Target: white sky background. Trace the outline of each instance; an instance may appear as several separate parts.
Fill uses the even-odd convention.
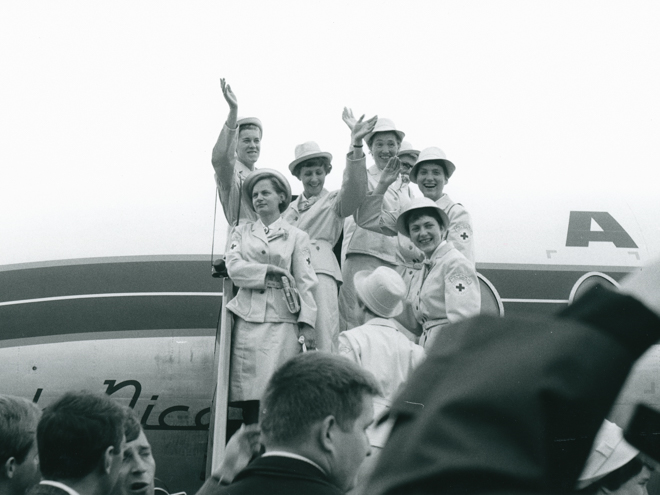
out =
[[[327,182],[328,189],[338,188],[350,134],[341,119],[342,108],[392,118],[416,148],[439,145],[458,168],[446,191],[471,210],[478,233],[501,228],[520,229],[525,222],[538,224],[553,205],[581,196],[584,209],[598,210],[617,200],[636,211],[639,227],[660,243],[660,149],[660,3],[639,1],[399,1],[325,2],[263,1],[209,2],[103,1],[3,1],[0,11],[0,264],[82,257],[154,254],[203,254],[210,253],[214,190],[210,152],[228,112],[217,81],[224,76],[237,94],[240,115],[257,115],[265,126],[259,167],[274,167],[286,173],[296,144],[312,139],[334,155],[334,169]],[[223,250],[224,223],[219,223],[216,250]],[[300,183],[291,176],[294,193],[301,192]],[[479,252],[487,252],[487,242],[481,241]]]

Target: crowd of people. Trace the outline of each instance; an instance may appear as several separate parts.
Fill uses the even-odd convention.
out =
[[[350,131],[350,149],[346,157],[342,187],[334,192],[324,188],[326,177],[332,170],[332,155],[311,141],[296,146],[288,172],[302,183],[303,193],[293,201],[289,179],[273,168],[255,168],[260,154],[263,126],[257,117],[239,118],[237,97],[225,80],[221,80],[222,91],[230,111],[213,150],[212,161],[220,200],[229,228],[225,260],[227,273],[238,291],[226,307],[233,315],[229,403],[242,409],[245,422],[252,423],[258,420],[259,401],[269,377],[282,364],[305,348],[344,354],[363,364],[369,360],[362,356],[374,355],[373,361],[386,361],[391,354],[409,360],[387,379],[397,386],[388,387],[387,402],[419,361],[419,357],[446,325],[480,314],[480,288],[475,266],[472,222],[465,208],[449,199],[443,188],[457,167],[436,147],[415,151],[389,118],[355,118],[352,111],[344,108],[343,119]],[[364,327],[372,319],[388,319],[387,327],[400,338],[363,338],[357,347],[357,335],[371,335],[374,324]],[[358,292],[357,283],[377,272],[387,278],[386,283],[404,289],[379,295],[378,283],[369,283]],[[333,250],[343,233],[341,268]],[[417,183],[424,197],[414,198],[408,183]],[[365,143],[375,163],[367,168]]]
[[[230,111],[212,154],[218,192],[230,228],[225,259],[227,274],[238,289],[226,306],[233,315],[229,400],[232,406],[242,408],[244,424],[230,439],[221,462],[196,495],[291,494],[561,493],[644,494],[655,462],[625,441],[620,427],[604,419],[637,358],[660,339],[660,260],[629,277],[618,292],[594,288],[555,317],[516,318],[481,315],[471,219],[463,206],[450,200],[443,190],[455,167],[438,147],[417,152],[403,141],[404,134],[388,118],[355,119],[350,109],[343,112],[352,137],[341,189],[331,192],[324,189],[325,176],[332,171],[332,155],[311,141],[297,146],[288,171],[303,183],[304,192],[293,202],[288,178],[274,169],[256,169],[263,129],[258,118],[237,118],[237,98],[225,80],[220,83]],[[133,411],[104,395],[70,391],[42,411],[27,399],[0,395],[0,495],[153,495],[167,491],[157,486],[155,461],[148,439]],[[344,232],[342,268],[332,250]],[[362,143],[366,143],[376,163],[368,169]],[[407,183],[417,183],[424,197],[413,198]]]

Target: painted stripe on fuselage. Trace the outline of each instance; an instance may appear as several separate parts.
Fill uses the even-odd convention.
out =
[[[82,339],[95,335],[100,339],[129,332],[139,337],[156,336],[165,331],[171,334],[192,335],[201,328],[201,335],[209,335],[209,329],[216,329],[221,303],[221,280],[210,277],[210,262],[207,255],[145,256],[52,261],[0,266],[0,346],[26,345],[30,343]],[[573,285],[587,272],[600,271],[617,280],[638,267],[620,267],[478,263],[477,268],[494,286],[502,298],[506,314],[529,313],[552,314],[566,307]]]
[[[22,304],[28,304],[44,302],[59,301],[79,299],[108,298],[106,297],[133,297],[156,296],[184,296],[215,297],[222,296],[222,292],[212,293],[188,292],[146,292],[142,293],[126,293],[104,294],[88,294],[42,298],[13,301],[0,302],[0,306],[8,306]]]

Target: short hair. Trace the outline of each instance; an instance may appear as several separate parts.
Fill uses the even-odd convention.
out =
[[[239,127],[238,132],[239,137],[242,130],[258,130],[260,139],[261,139],[262,135],[262,131],[260,127],[255,124],[251,123],[247,123],[245,124],[241,124]]]
[[[356,296],[356,301],[358,306],[360,305],[364,306],[364,311],[368,312],[367,313],[376,317],[383,318],[379,315],[378,315],[371,310],[365,302],[360,296],[360,295],[356,293],[355,298]]]
[[[42,411],[32,402],[24,398],[7,395],[0,395],[0,464],[4,465],[9,458],[14,457],[18,464],[22,463],[34,444],[36,428]]]
[[[47,479],[80,479],[93,472],[101,460],[107,448],[112,446],[119,451],[124,433],[124,413],[121,407],[107,396],[88,392],[69,392],[45,409],[37,430],[37,437],[40,460],[40,466],[43,476]]]
[[[310,167],[319,165],[323,166],[326,174],[330,173],[332,169],[332,166],[329,159],[325,156],[311,158],[300,163],[295,167],[293,174],[296,178],[300,179],[302,173],[302,169],[306,167]]]
[[[260,423],[262,432],[267,440],[277,444],[295,444],[305,439],[313,425],[331,415],[335,417],[338,424],[344,431],[350,430],[356,420],[362,413],[364,395],[380,395],[380,389],[373,375],[344,357],[320,352],[308,352],[292,358],[279,368],[270,379],[263,397]]]
[[[285,188],[276,177],[271,175],[268,175],[258,180],[252,185],[252,191],[256,185],[256,184],[262,181],[267,180],[270,182],[274,189],[277,194],[284,194],[285,198],[287,197],[287,191]],[[278,208],[281,214],[288,206],[285,201],[279,203]]]
[[[441,216],[437,209],[432,207],[425,207],[412,210],[406,217],[405,222],[406,230],[410,233],[409,225],[413,222],[424,216],[429,216],[436,219],[441,229],[442,228],[447,228],[446,224],[445,226]]]
[[[604,487],[611,491],[617,491],[622,485],[641,472],[644,465],[645,465],[638,455],[628,462],[619,468],[607,474],[607,475],[591,484],[587,487],[583,489],[582,493],[588,494],[593,493],[597,493],[601,487]]]
[[[142,427],[134,410],[127,406],[122,406],[124,414],[124,434],[126,438],[126,442],[131,442],[137,439],[142,431]]]

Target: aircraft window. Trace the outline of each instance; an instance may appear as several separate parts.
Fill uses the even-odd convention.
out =
[[[574,285],[569,296],[569,304],[571,304],[577,299],[590,289],[596,286],[606,287],[612,289],[618,289],[619,285],[618,282],[606,274],[598,272],[589,272],[580,277]]]
[[[480,282],[481,302],[481,314],[486,314],[500,316],[504,316],[504,307],[500,295],[494,286],[486,277],[479,273],[477,273]]]

